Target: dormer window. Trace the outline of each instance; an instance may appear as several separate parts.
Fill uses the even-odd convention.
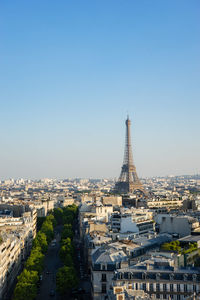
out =
[[[183,277],[185,282],[186,280],[187,282],[188,275],[186,274],[185,273]]]
[[[196,273],[195,275],[194,273],[192,276],[193,281],[196,281],[197,277]]]
[[[174,279],[174,274],[170,274],[169,276],[171,281],[172,280]]]
[[[146,279],[146,273],[142,273],[142,279]]]
[[[119,269],[120,269],[121,265],[120,261],[119,263],[116,263],[116,268]]]
[[[106,265],[104,264],[101,265],[101,270],[104,270],[102,271],[106,270]]]
[[[160,280],[160,273],[157,273],[156,276],[156,280]]]

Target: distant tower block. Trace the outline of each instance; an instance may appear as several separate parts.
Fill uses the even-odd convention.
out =
[[[125,146],[124,159],[122,168],[120,176],[118,181],[115,185],[114,191],[122,193],[131,193],[136,190],[139,190],[145,193],[145,191],[142,184],[139,179],[136,172],[136,168],[133,162],[133,159],[131,145],[131,139],[130,130],[131,122],[127,116],[127,119],[125,123],[126,125],[126,135]]]

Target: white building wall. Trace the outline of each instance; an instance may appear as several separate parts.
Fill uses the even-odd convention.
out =
[[[96,300],[104,300],[105,298],[105,294],[102,294],[102,284],[106,284],[106,290],[108,291],[112,285],[112,281],[114,274],[114,272],[105,270],[106,271],[92,271],[92,275],[93,293],[93,299]],[[106,281],[102,282],[102,274],[106,274]]]
[[[121,221],[121,227],[120,231],[121,233],[130,232],[139,233],[139,230],[136,223],[132,221],[132,216],[122,216]]]
[[[106,220],[107,223],[110,219],[111,215],[113,212],[113,207],[111,206],[97,206],[96,209],[96,215],[99,220],[104,219]]]

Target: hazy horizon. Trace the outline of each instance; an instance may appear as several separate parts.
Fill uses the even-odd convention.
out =
[[[0,35],[1,39],[0,52],[0,136],[1,140],[0,159],[0,179],[17,178],[119,178],[123,160],[125,135],[125,120],[128,112],[131,122],[131,131],[133,158],[139,178],[150,177],[200,173],[200,141],[199,137],[200,123],[199,113],[200,109],[200,2],[196,0],[190,2],[185,0],[153,1],[142,0],[138,1],[69,1],[60,0],[56,2],[46,0],[30,2],[21,0],[14,2],[0,2]]]
[[[115,180],[117,181],[119,176],[115,178],[113,177],[76,177],[70,177],[62,178],[50,177],[32,178],[25,178],[21,177],[13,178],[3,178],[5,179],[0,178],[0,181],[15,180],[20,180],[22,179],[26,181],[29,180],[33,181],[44,180],[48,179],[49,180],[58,180],[56,181],[63,180]],[[199,174],[183,174],[177,175],[171,174],[160,176],[141,177],[139,178],[141,179],[144,180],[142,179],[160,178],[171,178],[175,177],[192,176],[190,177],[200,176],[200,172]]]

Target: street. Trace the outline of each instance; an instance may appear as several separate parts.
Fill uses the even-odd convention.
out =
[[[74,239],[73,239],[75,247],[76,259],[75,265],[77,266],[77,273],[79,276],[79,285],[78,290],[79,288],[80,292],[78,295],[77,293],[75,297],[72,297],[72,299],[85,300],[90,300],[91,298],[91,281],[89,276],[88,276],[85,264],[83,250],[83,245],[80,239],[80,236],[78,232],[78,227],[76,223],[75,230]]]
[[[59,268],[62,267],[62,263],[59,258],[60,240],[60,235],[62,230],[62,226],[57,226],[55,230],[56,232],[54,240],[50,243],[45,259],[44,266],[44,270],[41,276],[40,285],[38,290],[38,294],[36,300],[46,300],[50,299],[55,300],[59,300],[64,299],[56,291],[56,273]],[[90,291],[91,287],[90,278],[86,276],[85,266],[83,259],[82,247],[80,242],[80,238],[78,234],[75,234],[74,240],[75,246],[76,260],[75,262],[77,273],[79,276],[79,284],[78,288],[75,293],[70,296],[70,299],[76,299],[81,300],[90,299]]]
[[[63,265],[60,261],[59,255],[60,241],[60,237],[61,227],[57,227],[56,230],[55,238],[56,242],[54,243],[50,243],[47,254],[46,254],[44,266],[44,270],[41,276],[40,285],[38,291],[38,295],[36,299],[39,300],[54,299],[59,300],[60,298],[58,294],[57,296],[56,289],[56,273],[58,269]]]

